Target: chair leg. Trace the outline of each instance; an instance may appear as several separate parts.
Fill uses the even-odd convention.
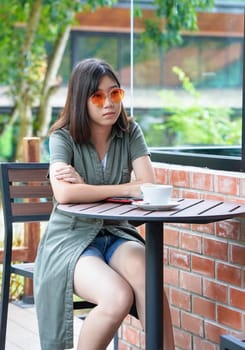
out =
[[[11,247],[9,247],[9,242],[7,242],[6,245],[5,253],[3,261],[2,280],[1,292],[0,307],[0,348],[1,350],[5,350],[6,335],[7,325],[8,310],[9,302],[10,279],[11,273]]]
[[[7,324],[8,311],[9,295],[9,281],[7,281],[7,278],[5,278],[5,283],[3,278],[2,280],[2,284],[3,283],[1,299],[0,312],[0,349],[3,350],[5,349],[6,336]],[[7,277],[6,275],[4,276]]]
[[[113,340],[114,344],[114,350],[118,350],[118,331],[117,331],[113,339],[115,340]]]

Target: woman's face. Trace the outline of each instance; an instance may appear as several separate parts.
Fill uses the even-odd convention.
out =
[[[119,89],[117,83],[108,76],[104,76],[101,80],[97,92],[87,99],[88,109],[90,120],[90,124],[91,128],[95,126],[101,126],[110,127],[115,124],[120,114],[121,110],[121,100],[123,96],[123,92]]]

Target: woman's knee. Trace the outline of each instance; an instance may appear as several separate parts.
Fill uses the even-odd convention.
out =
[[[119,286],[113,288],[113,286],[109,287],[108,295],[100,305],[100,307],[104,308],[104,312],[108,314],[112,317],[115,317],[115,319],[125,317],[129,312],[132,306],[134,300],[134,296],[133,291],[129,284],[125,282]]]

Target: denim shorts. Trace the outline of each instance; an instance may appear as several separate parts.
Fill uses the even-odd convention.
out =
[[[81,255],[82,256],[95,256],[100,258],[106,262],[108,264],[113,254],[120,245],[128,241],[129,240],[114,235],[104,229],[102,229],[89,246],[85,249]]]

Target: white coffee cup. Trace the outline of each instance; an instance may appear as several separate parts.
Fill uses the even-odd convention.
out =
[[[169,185],[159,184],[143,184],[142,186],[141,184],[141,189],[143,196],[143,201],[152,205],[161,205],[168,204],[170,201],[172,194],[173,186]]]

